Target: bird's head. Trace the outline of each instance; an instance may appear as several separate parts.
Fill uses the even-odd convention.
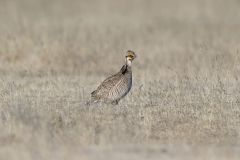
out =
[[[135,53],[133,51],[129,50],[128,50],[126,56],[126,60],[127,64],[131,64],[132,61],[137,57]]]

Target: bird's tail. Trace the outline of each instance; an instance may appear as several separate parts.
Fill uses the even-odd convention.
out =
[[[91,98],[84,103],[88,106],[93,104],[97,104],[99,101],[95,99]]]

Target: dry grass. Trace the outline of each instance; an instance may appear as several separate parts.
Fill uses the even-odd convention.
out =
[[[26,0],[16,1],[0,0],[0,7],[0,159],[99,159],[216,159],[238,159],[240,155],[240,82],[239,78],[240,68],[239,38],[240,28],[240,2],[236,0],[192,0],[174,1],[134,0],[113,1],[107,0],[101,1],[49,0]],[[89,97],[89,93],[108,75],[119,70],[123,62],[123,55],[128,48],[138,52],[138,57],[134,63],[134,84],[131,93],[117,106],[85,106],[85,102]]]

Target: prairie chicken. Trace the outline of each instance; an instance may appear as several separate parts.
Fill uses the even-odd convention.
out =
[[[125,63],[122,67],[119,72],[114,75],[111,76],[106,79],[100,84],[96,90],[91,93],[91,102],[102,102],[107,103],[118,104],[119,100],[126,96],[127,94],[130,90],[132,86],[132,72],[131,67],[132,61],[136,58],[136,54],[132,51],[128,50],[125,59]]]

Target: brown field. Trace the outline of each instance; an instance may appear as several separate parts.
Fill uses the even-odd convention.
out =
[[[68,160],[72,159],[81,160],[101,160],[123,159],[136,160],[174,159],[178,160],[197,159],[209,159],[213,160],[226,159],[239,159],[240,155],[240,11],[240,0],[234,0],[160,0],[123,0],[119,1],[109,0],[6,0],[0,0],[0,160]],[[106,77],[119,70],[124,61],[124,54],[129,48],[139,54],[133,65],[133,87],[129,95],[116,106],[109,105],[97,106],[86,106],[85,102],[89,97],[89,93]]]

